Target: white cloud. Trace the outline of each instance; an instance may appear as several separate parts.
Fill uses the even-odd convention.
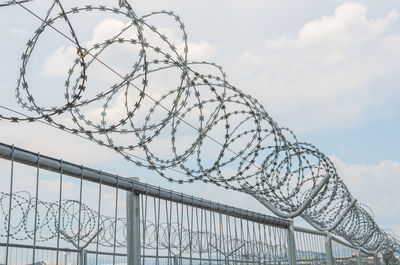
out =
[[[388,160],[383,161],[376,165],[348,164],[345,163],[336,156],[330,156],[338,171],[339,176],[342,178],[352,194],[358,201],[367,205],[373,210],[376,219],[382,228],[389,228],[395,231],[400,232],[398,224],[398,214],[400,211],[400,183],[399,179],[400,175],[400,162]]]
[[[60,46],[46,59],[42,67],[42,72],[45,77],[64,77],[67,73],[67,71],[72,65],[77,56],[75,46],[66,47]],[[87,49],[91,49],[95,43],[102,43],[120,33],[122,29],[129,26],[130,22],[124,22],[118,19],[112,18],[108,18],[99,22],[95,27],[90,38],[82,42]],[[188,41],[188,61],[211,61],[216,51],[215,47],[206,41],[192,42]],[[101,58],[107,64],[113,61],[117,54],[122,53],[128,57],[122,57],[126,61],[128,58],[129,62],[124,62],[118,61],[118,64],[112,66],[117,68],[126,63],[131,67],[135,62],[136,56],[139,51],[139,45],[135,45],[127,44],[118,49],[112,50],[112,52],[106,52],[106,58],[103,51]],[[167,37],[169,42],[177,47],[177,51],[183,55],[184,45],[182,39],[176,31],[168,27],[158,28],[159,32]],[[165,51],[171,53],[165,42],[157,35],[153,33],[145,27],[144,34],[146,41],[152,45],[160,48]],[[110,79],[110,75],[115,78],[115,74],[106,69],[102,65],[102,70],[100,67],[94,71],[95,77],[104,79],[104,75]],[[137,39],[137,33],[134,27],[131,27],[119,36],[126,39]],[[95,54],[97,50],[93,50],[90,54]],[[113,46],[119,44],[114,44],[107,48],[108,49]],[[101,70],[100,74],[95,72]]]
[[[376,37],[385,32],[388,28],[398,17],[398,13],[393,10],[384,18],[373,20],[368,20],[367,15],[367,7],[360,3],[353,2],[351,3],[345,3],[337,7],[333,15],[314,20],[304,25],[299,31],[295,38],[285,35],[283,37],[273,40],[268,40],[266,45],[276,48],[284,46],[293,46],[299,48],[311,46],[327,45],[342,48],[347,48],[352,45],[375,39]]]
[[[127,24],[120,20],[111,18],[108,18],[101,21],[101,22],[97,24],[93,31],[92,37],[90,41],[86,41],[85,44],[86,46],[92,45],[95,43],[100,43],[105,41],[106,40],[119,33]]]
[[[49,126],[37,122],[35,123],[22,123],[16,124],[4,123],[0,124],[1,134],[0,141],[10,145],[13,144],[21,148],[25,148],[29,150],[54,157],[58,159],[62,158],[68,161],[79,164],[83,163],[87,164],[100,163],[115,158],[120,159],[120,156],[113,152],[90,141]]]
[[[55,50],[53,54],[45,60],[42,68],[42,72],[45,77],[63,77],[67,75],[68,70],[72,65],[76,57],[76,53],[75,49],[71,46],[67,47],[61,46]]]
[[[74,61],[77,57],[76,47],[71,45],[67,47],[63,46],[58,47],[54,52],[50,54],[44,62],[42,66],[42,72],[45,77],[59,77],[66,78],[68,69],[74,65]],[[92,48],[95,43],[102,43],[106,40],[111,38],[121,31],[125,24],[121,21],[116,19],[106,19],[102,21],[94,28],[90,39],[85,40],[81,41],[86,49]],[[90,72],[96,74],[96,78],[115,78],[116,76],[107,69],[107,70],[103,67],[96,67],[95,71]],[[93,50],[90,54],[95,54],[97,50]],[[92,60],[91,56],[89,59]]]
[[[12,33],[12,34],[22,38],[22,37],[26,37],[28,35],[28,31],[26,29],[16,28],[14,27],[10,29],[10,33]]]
[[[400,52],[398,48],[400,44],[400,36],[395,36],[391,35],[393,36],[388,36],[383,39],[381,45],[381,46],[386,52],[391,53],[395,53],[399,54]]]
[[[199,42],[189,42],[188,45],[189,46],[188,59],[192,61],[211,61],[216,51],[215,47],[209,43],[205,41],[201,41]]]
[[[300,28],[295,36],[285,34],[275,39],[268,39],[262,48],[251,48],[243,52],[236,62],[233,70],[235,82],[249,94],[259,98],[268,111],[272,112],[273,116],[278,116],[287,124],[298,131],[304,131],[342,126],[353,126],[364,122],[369,112],[382,110],[389,99],[400,95],[400,90],[377,85],[378,80],[387,80],[391,73],[398,71],[400,55],[396,48],[400,37],[390,35],[390,30],[398,18],[398,13],[393,10],[383,17],[376,19],[367,18],[367,7],[360,3],[346,3],[337,7],[333,15],[310,21]]]

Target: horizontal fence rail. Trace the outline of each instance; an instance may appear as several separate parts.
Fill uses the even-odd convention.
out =
[[[13,158],[15,162],[17,162],[32,166],[36,166],[40,168],[55,172],[63,171],[63,174],[97,183],[101,183],[108,186],[121,189],[128,191],[133,191],[140,194],[144,194],[158,198],[190,205],[212,211],[222,212],[234,216],[241,218],[248,219],[267,224],[282,227],[288,227],[290,222],[284,219],[270,216],[226,205],[180,193],[132,180],[108,173],[56,159],[1,143],[0,144],[0,157],[7,159]]]
[[[67,162],[0,143],[0,202],[0,264],[11,265],[29,264],[44,265],[107,265],[126,264],[130,265],[163,264],[173,265],[194,264],[233,264],[237,265],[264,264],[355,264],[360,265],[365,264],[378,265],[382,263],[378,256],[356,247],[328,233],[294,226],[292,220],[274,217],[210,201],[139,182],[135,179],[130,179]]]

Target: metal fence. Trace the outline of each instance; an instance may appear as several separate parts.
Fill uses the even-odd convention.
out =
[[[356,265],[377,265],[384,264],[382,257],[365,251],[355,247],[329,233],[317,231],[299,227],[295,227],[296,249],[297,264],[319,264]]]
[[[273,217],[190,196],[96,170],[52,158],[0,143],[0,199],[0,264],[59,264],[63,265],[158,264],[178,265],[189,264],[314,264],[379,264],[380,260],[369,253],[354,248],[350,245],[326,233],[295,227],[292,221]]]

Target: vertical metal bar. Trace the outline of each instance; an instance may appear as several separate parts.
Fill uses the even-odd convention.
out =
[[[228,258],[228,265],[231,258],[233,262],[234,258],[231,256],[235,253],[231,252],[234,250],[234,245],[233,247],[234,241],[232,237],[231,226],[231,221],[230,217],[227,212],[226,216],[225,214],[226,230],[226,251]]]
[[[193,260],[193,248],[192,244],[193,238],[193,214],[194,208],[195,207],[191,206],[191,214],[190,219],[189,237],[189,241],[190,257],[190,264],[192,264]],[[193,195],[192,197],[192,205],[193,203]],[[188,206],[187,209],[188,211]]]
[[[305,241],[305,245],[307,250],[308,248],[308,255],[307,255],[309,260],[312,260],[313,256],[312,255],[313,252],[311,240],[311,236],[310,234],[306,234],[304,235]]]
[[[248,238],[251,240],[249,240],[251,245],[251,249],[252,259],[253,264],[255,264],[256,255],[254,239],[255,234],[254,219],[253,217],[252,224],[252,230],[250,230],[248,231],[252,231],[252,236]]]
[[[60,237],[60,232],[61,214],[61,209],[62,191],[63,173],[63,160],[60,161],[61,165],[60,170],[60,176],[59,180],[60,182],[59,191],[59,195],[58,214],[58,219],[57,226],[58,224],[57,231],[57,244],[56,261],[56,265],[58,265],[59,259],[59,255]]]
[[[102,187],[102,180],[100,177],[99,188],[98,206],[97,227],[97,231],[100,231],[101,213],[101,205]],[[99,241],[100,235],[97,235],[96,244],[96,265],[100,264],[99,263],[98,257],[99,247]],[[101,171],[100,174],[102,174]]]
[[[80,265],[87,265],[87,250],[82,248],[82,249],[79,250],[80,256],[79,254],[80,260]]]
[[[340,261],[341,254],[338,243],[337,242],[333,240],[334,241],[330,241],[332,242],[333,258],[333,262],[336,263],[336,260]]]
[[[146,193],[145,195],[141,197],[142,213],[143,223],[142,227],[144,228],[142,229],[143,235],[143,244],[142,242],[143,250],[142,263],[145,264],[145,250],[146,250],[145,246],[146,234],[147,216],[147,202],[148,198],[147,189],[147,185],[146,187]],[[144,200],[143,198],[144,196]]]
[[[292,265],[296,265],[296,249],[294,233],[294,226],[293,219],[290,219],[290,223],[291,222],[287,230],[287,236],[288,252],[289,264]]]
[[[333,259],[332,242],[331,235],[328,231],[325,237],[325,246],[326,260],[326,264],[329,265],[333,265]]]
[[[207,245],[208,263],[211,264],[211,256],[212,252],[211,247],[212,242],[211,233],[211,224],[210,226],[210,230],[208,231],[207,217],[208,215],[210,219],[210,222],[208,223],[211,223],[211,220],[210,213],[207,215],[207,211],[204,210],[204,217],[206,238]]]
[[[32,264],[35,264],[36,246],[37,227],[37,213],[38,209],[37,208],[38,204],[38,200],[39,182],[39,172],[40,166],[39,168],[40,159],[40,155],[38,152],[37,157],[37,166],[36,183],[35,204],[35,208],[34,227],[34,236],[33,249],[32,260]]]
[[[114,234],[113,251],[113,265],[115,265],[116,249],[116,244],[117,230],[118,214],[118,210],[119,188],[119,178],[117,174],[116,179],[116,192],[115,197],[116,199],[115,204],[115,208],[114,225]]]
[[[378,256],[376,255],[374,255],[373,260],[373,264],[375,265],[379,265]]]
[[[260,265],[262,261],[264,264],[264,261],[263,257],[265,256],[265,250],[263,246],[263,242],[265,242],[265,236],[263,240],[262,237],[263,234],[261,229],[261,225],[262,224],[258,223],[258,232],[259,236],[257,244],[258,248],[259,256],[259,263]]]
[[[180,219],[181,217],[180,222],[179,222],[178,221],[179,239],[179,262],[181,265],[182,261],[182,254],[184,250],[182,247],[183,247],[183,231],[184,217],[184,213],[183,194],[181,194],[182,203],[180,203],[180,214],[181,212]],[[179,224],[180,223],[180,227],[179,229]]]
[[[244,242],[241,242],[238,236],[237,225],[237,219],[238,218],[234,217],[234,236],[236,244],[235,243],[235,248],[237,248]],[[235,260],[237,260],[239,256],[240,257],[241,256],[237,254],[237,250],[234,257]],[[239,249],[239,253],[241,250],[242,249]]]
[[[273,246],[274,258],[275,263],[277,263],[279,259],[278,247],[278,243],[280,244],[282,242],[279,242],[277,243],[277,238],[276,233],[277,235],[277,229],[279,228],[272,228],[273,238],[273,242],[274,242]]]
[[[171,253],[171,217],[170,212],[167,210],[172,208],[171,206],[172,202],[170,200],[169,203],[170,207],[168,209],[168,200],[165,200],[166,219],[167,231],[168,248],[167,251],[168,251],[167,256],[168,256],[167,261],[168,265],[170,265],[171,261],[170,259]]]
[[[127,226],[127,247],[128,265],[140,265],[141,261],[140,256],[140,242],[141,244],[140,235],[140,196],[134,190],[126,193],[126,204]],[[133,180],[138,181],[138,178],[132,178]]]
[[[358,265],[362,265],[363,264],[362,261],[362,253],[360,249],[358,249],[357,252],[357,261]]]
[[[84,258],[83,255],[84,255],[83,251],[81,251],[80,247],[81,221],[82,200],[82,188],[83,182],[82,184],[83,176],[83,165],[81,165],[80,170],[81,168],[80,181],[79,201],[78,216],[78,230],[77,247],[79,255],[76,259],[80,259],[80,265],[86,265],[82,262],[84,262]]]
[[[151,197],[153,198],[153,206],[154,220],[154,224],[155,242],[155,264],[158,265],[159,265],[159,240],[158,242],[159,236],[159,225],[158,227],[159,214],[157,219],[157,213],[158,213],[157,209],[156,198],[155,197]]]
[[[156,264],[158,265],[159,263],[159,249],[160,245],[159,241],[160,227],[160,210],[161,200],[159,196],[158,200],[158,204],[156,201],[156,198],[152,198],[154,199],[154,208],[155,216],[156,222],[155,220],[156,236]],[[160,187],[159,189],[159,194],[160,192]]]
[[[267,243],[268,249],[267,248],[268,258],[268,262],[271,263],[274,259],[274,251],[272,241],[272,235],[271,226],[267,226],[268,230],[269,243],[269,247],[268,245],[268,241]]]
[[[277,228],[279,241],[280,242],[279,247],[280,245],[280,253],[285,253],[286,253],[286,254],[288,258],[289,256],[289,246],[287,246],[287,254],[286,251],[286,249],[283,243],[288,241],[286,237],[285,239],[285,234],[287,238],[287,229],[284,230],[282,229]],[[294,237],[294,230],[293,232],[293,239]],[[296,250],[294,250],[295,255],[296,254]],[[282,258],[279,259],[282,260]],[[296,259],[296,256],[295,257]]]
[[[9,247],[10,236],[11,216],[12,202],[13,188],[14,168],[14,154],[15,150],[14,149],[14,145],[12,145],[11,162],[10,182],[9,199],[8,219],[7,230],[7,238],[6,251],[5,264],[8,265]]]
[[[200,230],[199,227],[199,223],[198,208],[196,208],[196,219],[197,237],[197,241],[199,245],[199,259],[200,265],[202,262],[202,258],[203,246],[202,237],[203,233],[202,226],[202,220],[201,218]]]
[[[222,247],[223,241],[223,229],[222,218],[221,213],[218,213],[218,217],[219,223],[217,223],[219,234],[219,241],[218,250],[220,254],[220,258],[222,261],[222,255],[223,255],[225,251],[223,249],[223,245]],[[226,257],[225,255],[225,260],[224,260],[226,263]]]
[[[241,219],[240,217],[240,227],[239,225],[240,229],[240,239],[242,243],[243,241],[244,246],[245,247],[241,248],[240,253],[242,260],[243,258],[248,259],[244,256],[246,255],[247,243],[244,238],[243,221],[242,217]]]
[[[211,257],[209,258],[210,260],[209,264],[210,263],[211,265],[211,260],[213,257],[213,253],[215,253],[216,260],[217,258],[218,260],[217,245],[217,235],[215,231],[213,231],[213,227],[215,228],[215,226],[213,226],[213,223],[214,212],[209,212],[209,231],[210,243],[209,243],[211,247],[210,248],[210,253]],[[216,242],[213,242],[214,241]]]
[[[77,257],[77,258],[79,261],[78,265],[84,265],[84,258],[83,251],[85,250],[81,249],[78,249],[78,253],[79,253]]]
[[[220,235],[221,241],[221,246],[220,250],[224,257],[225,263],[225,264],[229,264],[229,258],[227,255],[228,251],[227,246],[227,238],[224,231],[223,215],[220,212],[219,217],[220,225],[219,223],[220,228],[220,232],[221,236]]]

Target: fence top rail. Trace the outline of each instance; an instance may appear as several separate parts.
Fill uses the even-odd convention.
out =
[[[12,160],[16,162],[58,173],[62,172],[64,174],[72,177],[81,178],[85,180],[129,191],[133,191],[138,194],[141,194],[191,206],[219,213],[252,221],[282,228],[288,228],[291,222],[288,220],[250,211],[200,198],[151,185],[105,172],[64,161],[40,154],[29,151],[9,145],[0,142],[0,157],[8,160]]]
[[[326,236],[327,234],[326,232],[318,231],[319,230],[314,230],[302,227],[295,226],[294,229],[297,232],[301,232],[315,235]]]

